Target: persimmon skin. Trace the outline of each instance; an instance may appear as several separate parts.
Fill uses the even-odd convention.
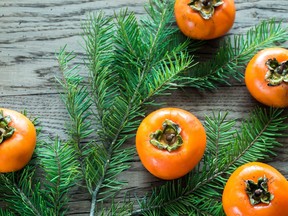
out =
[[[288,182],[284,176],[277,170],[270,165],[259,162],[251,162],[241,166],[235,170],[228,180],[224,189],[222,199],[223,207],[225,212],[227,216],[288,216],[288,203],[287,205],[288,197]],[[268,191],[274,195],[274,197],[269,204],[260,203],[254,206],[250,204],[249,198],[245,191],[245,180],[252,180],[256,183],[259,178],[264,176],[268,178]]]
[[[17,171],[23,168],[30,161],[34,151],[36,144],[36,130],[33,124],[27,117],[20,113],[16,111],[4,108],[0,108],[0,110],[3,110],[4,116],[10,116],[11,120],[12,121],[8,124],[14,128],[15,128],[15,131],[11,137],[3,141],[0,145],[0,173],[4,173]]]
[[[277,47],[267,48],[262,50],[255,55],[250,61],[247,66],[245,72],[245,83],[248,90],[253,97],[259,102],[263,104],[268,106],[280,108],[284,108],[288,107],[288,83],[283,82],[277,86],[269,86],[267,81],[265,79],[265,75],[268,69],[265,63],[268,59],[275,58],[280,62],[288,60],[288,50],[283,48]]]
[[[201,17],[200,13],[194,10],[188,5],[191,0],[175,0],[174,11],[176,22],[179,28],[183,34],[190,38],[200,40],[208,40],[218,38],[224,35],[231,29],[233,25],[235,20],[236,10],[234,0],[224,0],[224,4],[221,5],[215,8],[215,12],[211,18],[207,20]]]
[[[140,159],[145,168],[153,175],[161,179],[170,180],[178,178],[183,176],[193,169],[200,161],[204,153],[206,146],[206,133],[204,128],[200,121],[194,115],[187,111],[177,108],[162,108],[150,113],[141,123],[136,134],[136,148]],[[162,128],[162,124],[167,118],[179,125],[182,130],[180,134],[183,140],[183,144],[177,149],[170,152],[159,149],[150,143],[150,135],[157,130]]]

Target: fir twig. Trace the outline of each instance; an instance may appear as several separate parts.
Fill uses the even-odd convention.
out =
[[[194,67],[185,74],[186,79],[183,84],[187,86],[202,89],[214,89],[221,84],[230,85],[231,78],[238,80],[242,78],[243,74],[242,72],[245,66],[257,51],[278,44],[278,45],[284,41],[287,41],[288,37],[287,29],[282,27],[281,22],[277,23],[274,19],[264,21],[252,28],[244,35],[234,35],[234,37],[226,37],[221,43],[218,51],[210,60],[202,62]]]
[[[80,179],[79,170],[79,165],[75,153],[74,149],[67,143],[62,143],[57,137],[54,142],[43,142],[37,152],[40,160],[40,164],[44,174],[42,181],[42,188],[44,197],[48,207],[50,208],[54,215],[64,215],[67,213],[68,207],[67,209],[69,199],[68,198],[68,193],[73,186],[75,186]]]
[[[85,176],[85,171],[86,167],[83,161],[85,157],[84,153],[84,149],[83,142],[93,131],[91,124],[89,119],[91,115],[91,111],[89,109],[92,104],[88,91],[87,87],[82,85],[83,79],[79,74],[78,65],[74,66],[70,68],[71,61],[77,57],[71,52],[66,52],[66,46],[61,49],[57,57],[62,76],[57,78],[58,81],[61,85],[64,91],[61,95],[62,100],[66,106],[68,112],[71,120],[67,126],[68,131],[70,135],[70,140],[68,141],[74,148],[77,153],[77,159],[81,167],[82,175]]]
[[[0,174],[1,190],[2,194],[6,194],[3,198],[6,203],[8,203],[8,207],[11,207],[12,212],[18,213],[22,215],[34,215],[41,216],[43,212],[43,214],[51,214],[50,209],[45,205],[47,204],[39,192],[40,190],[40,182],[35,182],[34,178],[35,170],[33,166],[28,165],[22,170],[17,172],[4,174]]]
[[[173,36],[176,30],[171,27],[173,15],[172,7],[166,7],[165,3],[155,0],[147,9],[151,19],[146,20],[140,25],[134,14],[125,10],[115,15],[115,22],[103,15],[105,14],[92,15],[84,26],[84,38],[86,51],[88,55],[88,68],[90,72],[91,98],[97,110],[94,114],[97,127],[98,141],[88,143],[83,151],[79,153],[83,167],[86,184],[92,198],[90,214],[94,215],[97,210],[97,203],[112,196],[121,189],[123,183],[115,179],[120,173],[128,168],[134,154],[134,148],[122,148],[122,144],[129,138],[134,135],[130,133],[135,130],[139,123],[138,117],[144,115],[143,105],[148,104],[153,96],[163,94],[164,90],[174,88],[181,77],[177,76],[191,65],[191,58],[184,52],[188,43],[182,43],[174,47],[169,46],[171,42],[175,43]],[[66,67],[66,63],[73,59],[70,55],[61,51],[58,57],[61,69],[64,73],[64,81],[60,81],[66,93],[63,97],[71,118],[72,122],[76,122],[80,115],[72,115],[71,110],[75,111],[75,106],[81,111],[89,110],[88,106],[74,104],[74,100],[82,91],[80,81],[71,86],[67,80],[77,77],[75,67],[70,69]],[[73,97],[69,97],[74,90]],[[78,139],[77,146],[81,144]]]

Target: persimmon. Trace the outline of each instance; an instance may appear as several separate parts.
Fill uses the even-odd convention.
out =
[[[283,48],[277,47],[273,47],[264,49],[259,52],[251,59],[246,68],[245,75],[245,81],[247,88],[250,93],[256,100],[265,105],[273,107],[282,108],[288,107],[288,50]]]
[[[227,216],[288,216],[288,182],[284,176],[277,170],[273,167],[267,164],[259,162],[251,162],[238,167],[229,178],[226,184],[223,192],[222,201],[224,210]]]
[[[191,113],[185,110],[173,107],[169,107],[156,110],[143,119],[136,133],[136,148],[140,159],[145,168],[152,174],[157,177],[166,180],[176,179],[185,175],[195,167],[201,159],[204,153],[206,146],[206,133],[204,128],[199,119]]]
[[[236,11],[235,7],[234,0],[176,0],[174,6],[174,10],[176,22],[179,28],[182,32],[186,36],[194,39],[203,40],[215,39],[224,35],[231,29],[234,23]]]
[[[17,171],[21,169],[30,161],[34,151],[36,144],[36,130],[33,123],[24,115],[16,111],[4,108],[0,108],[0,173],[12,172]]]

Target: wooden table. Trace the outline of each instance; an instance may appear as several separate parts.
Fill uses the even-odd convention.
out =
[[[128,8],[140,17],[146,15],[143,6],[148,0],[135,1],[131,0],[119,0],[115,1],[97,0],[90,1],[86,0],[48,0],[44,1],[28,0],[1,0],[0,5],[0,106],[21,111],[25,109],[28,113],[39,117],[44,134],[52,137],[57,134],[62,139],[66,138],[64,122],[68,120],[68,116],[64,106],[59,97],[57,84],[54,77],[59,73],[58,64],[54,54],[67,43],[69,50],[74,50],[78,56],[85,54],[81,45],[82,39],[81,20],[85,19],[88,13],[103,10],[106,14],[110,15],[122,8]],[[205,114],[209,114],[214,110],[230,111],[230,116],[241,119],[245,118],[248,114],[258,103],[251,97],[243,83],[236,82],[231,86],[223,86],[212,92],[199,92],[194,89],[185,89],[171,94],[178,99],[164,98],[169,106],[178,106],[192,112],[202,120]],[[245,33],[251,27],[263,20],[273,17],[277,20],[282,19],[287,27],[288,21],[288,0],[273,1],[261,0],[236,0],[237,13],[235,23],[228,35]],[[158,180],[150,175],[138,160],[132,163],[132,168],[124,173],[129,181],[128,188],[141,193],[150,189]],[[81,188],[75,190],[72,196],[70,213],[76,215],[86,215],[89,210],[89,194]],[[278,168],[288,179],[288,139],[281,140],[284,146],[277,150],[278,156],[268,163]],[[217,46],[212,41],[210,46]]]

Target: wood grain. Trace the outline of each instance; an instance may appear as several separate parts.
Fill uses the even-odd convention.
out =
[[[82,64],[81,58],[85,57],[82,46],[81,25],[89,13],[102,10],[108,15],[113,15],[114,11],[126,8],[136,13],[138,17],[145,16],[144,4],[149,0],[120,0],[116,1],[98,0],[46,0],[45,2],[33,0],[1,0],[0,5],[0,106],[21,111],[25,109],[31,114],[39,117],[45,135],[54,137],[57,133],[64,140],[67,136],[65,132],[65,122],[69,120],[64,106],[59,96],[59,89],[54,79],[59,73],[57,61],[55,55],[61,47],[67,44],[69,50],[74,50],[79,57],[76,62]],[[250,96],[245,87],[243,82],[230,86],[224,86],[213,92],[200,92],[189,88],[173,92],[171,96],[160,98],[160,102],[166,101],[167,106],[177,106],[191,111],[203,121],[205,116],[210,114],[214,111],[229,111],[231,118],[236,118],[240,121],[247,117],[251,110],[259,104]],[[283,20],[284,26],[288,26],[288,0],[280,0],[276,2],[264,0],[235,0],[237,11],[235,23],[228,35],[241,34],[245,33],[249,28],[262,21],[273,17],[277,20]],[[125,190],[142,195],[151,189],[153,185],[162,184],[159,180],[150,175],[143,167],[136,156],[132,167],[120,177],[129,181]],[[87,215],[90,207],[89,195],[84,189],[79,187],[73,191],[69,215]],[[276,150],[279,155],[268,162],[277,168],[288,178],[288,139],[282,139],[283,147]],[[209,50],[217,50],[217,43],[211,42]]]

